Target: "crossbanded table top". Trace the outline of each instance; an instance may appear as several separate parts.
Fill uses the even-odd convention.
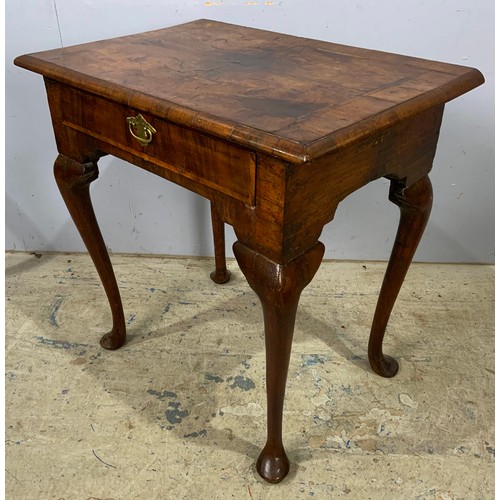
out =
[[[451,100],[483,83],[484,79],[479,71],[472,68],[303,38],[207,20],[199,20],[169,28],[20,56],[14,61],[17,65],[83,90],[97,94],[187,127],[194,128],[251,148],[273,153],[293,161],[303,161],[320,156],[359,138],[388,127],[424,110]]]

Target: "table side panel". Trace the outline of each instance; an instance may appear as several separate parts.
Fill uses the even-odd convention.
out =
[[[347,145],[307,164],[296,165],[265,155],[259,155],[256,185],[256,203],[254,209],[236,218],[223,206],[219,208],[224,220],[233,226],[240,242],[267,257],[281,263],[290,261],[314,245],[320,236],[324,225],[333,219],[337,206],[346,196],[372,181],[383,176],[404,179],[410,185],[430,171],[436,150],[444,106],[440,105],[389,128],[380,130],[374,125],[372,134],[364,139]]]
[[[387,129],[375,133],[361,141],[349,145],[324,156],[308,165],[290,165],[286,194],[284,238],[283,246],[291,256],[299,254],[315,242],[319,236],[324,225],[333,219],[338,204],[351,193],[372,181],[382,177],[388,177],[402,179],[409,185],[425,175],[431,170],[436,150],[443,113],[445,105],[439,105],[399,124]]]

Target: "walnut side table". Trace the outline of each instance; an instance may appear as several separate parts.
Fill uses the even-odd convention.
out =
[[[58,187],[99,273],[112,310],[113,327],[100,341],[105,349],[116,349],[126,341],[123,307],[110,261],[89,197],[89,184],[98,177],[97,159],[106,154],[114,155],[197,193],[211,200],[216,266],[211,278],[220,283],[228,280],[224,252],[224,222],[233,226],[238,239],[233,248],[240,267],[262,304],[265,324],[268,439],[257,461],[257,471],[266,481],[279,482],[289,473],[289,462],[282,443],[283,403],[296,311],[301,291],[312,280],[323,258],[324,246],[318,241],[324,225],[332,220],[340,200],[371,181],[384,176],[391,180],[389,199],[401,209],[401,220],[375,312],[368,348],[368,359],[374,371],[385,378],[395,376],[399,364],[382,352],[382,342],[390,313],[427,221],[432,203],[431,170],[445,103],[483,83],[483,76],[476,69],[295,37],[206,20],[200,20],[175,27],[18,57],[14,63],[44,76],[58,152],[54,170]]]

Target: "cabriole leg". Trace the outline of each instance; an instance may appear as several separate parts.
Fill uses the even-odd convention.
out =
[[[97,162],[79,163],[63,155],[59,155],[55,162],[54,171],[56,182],[70,214],[84,242],[97,270],[103,285],[111,307],[113,323],[112,330],[101,338],[100,343],[103,348],[114,350],[125,344],[126,332],[123,309],[119,291],[107,250],[98,225],[90,198],[89,187],[91,182],[98,178]]]
[[[215,265],[215,270],[210,275],[211,279],[218,284],[223,284],[229,281],[231,274],[226,268],[225,245],[224,224],[214,203],[212,201],[211,206],[211,214],[214,245]]]
[[[237,241],[233,247],[238,263],[248,282],[261,301],[264,315],[266,353],[267,415],[268,428],[267,441],[257,461],[257,471],[265,480],[275,483],[281,481],[289,471],[289,462],[282,443],[282,418],[285,390],[296,312],[301,292],[312,279],[320,264],[324,253],[324,245],[319,243],[287,264],[279,264],[248,248]]]
[[[373,370],[378,374],[385,377],[393,377],[399,369],[397,361],[390,357],[383,354],[382,345],[387,323],[406,274],[425,228],[429,217],[432,205],[432,186],[428,175],[407,187],[403,181],[391,180],[389,199],[399,207],[401,212],[400,221],[395,241],[386,272],[381,289],[374,317],[369,341],[368,354],[370,364]]]

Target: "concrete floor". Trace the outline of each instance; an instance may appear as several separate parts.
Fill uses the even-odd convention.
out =
[[[291,473],[280,485],[267,485],[254,473],[254,462],[265,439],[265,393],[263,333],[260,304],[233,261],[228,262],[234,279],[219,287],[208,278],[212,260],[116,256],[112,258],[124,303],[129,335],[126,346],[112,353],[99,348],[98,340],[111,324],[108,305],[94,269],[87,255],[31,255],[16,253],[6,256],[6,491],[8,499],[277,499],[349,497],[355,499],[477,499],[494,498],[494,357],[493,266],[412,265],[387,331],[386,352],[400,359],[401,370],[393,380],[382,379],[371,372],[365,359],[368,333],[385,265],[378,263],[324,262],[312,283],[305,290],[299,307],[285,403],[285,445],[292,463]]]

